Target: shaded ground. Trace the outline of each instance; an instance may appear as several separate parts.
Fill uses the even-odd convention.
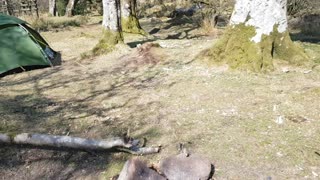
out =
[[[194,60],[198,53],[211,46],[216,41],[210,37],[205,37],[189,22],[181,24],[155,22],[142,24],[148,32],[158,29],[153,38],[130,35],[126,35],[126,41],[132,48],[125,46],[110,54],[93,59],[79,60],[80,54],[89,50],[99,41],[100,25],[95,24],[82,27],[75,27],[56,32],[48,32],[42,33],[55,50],[61,51],[64,61],[61,67],[50,68],[22,73],[5,77],[0,80],[0,132],[35,132],[97,138],[121,135],[130,130],[132,136],[139,138],[146,137],[149,145],[163,144],[164,149],[160,154],[142,157],[150,162],[156,162],[169,154],[177,154],[177,143],[188,143],[192,152],[204,154],[213,161],[216,167],[215,179],[286,179],[317,178],[320,174],[320,135],[320,75],[319,66],[312,69],[293,67],[283,65],[271,74],[252,74],[226,71],[226,67],[211,67]],[[90,152],[60,152],[1,146],[0,172],[2,179],[108,179],[119,172],[123,164],[131,156],[122,154],[98,154]],[[135,46],[145,41],[153,41],[160,44],[161,48],[155,48],[152,53],[157,57],[139,54]],[[320,45],[305,43],[308,52],[316,61],[319,56]],[[150,57],[150,61],[142,61],[141,56]]]

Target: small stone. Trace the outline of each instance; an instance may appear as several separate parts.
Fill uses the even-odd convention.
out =
[[[306,70],[302,73],[307,74],[308,74],[312,72],[312,70]]]
[[[318,177],[319,176],[316,172],[312,171],[312,173],[314,177]]]
[[[284,122],[284,117],[283,116],[279,116],[277,117],[275,122],[280,125],[281,124],[285,123]]]

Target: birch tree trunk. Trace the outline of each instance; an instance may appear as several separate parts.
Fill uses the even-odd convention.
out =
[[[9,9],[10,8],[9,5],[10,7],[8,0],[4,0],[4,2],[3,6],[6,6],[6,10],[5,8],[6,12],[2,12],[6,14],[11,15]]]
[[[103,19],[102,23],[103,29],[103,36],[99,43],[92,49],[93,55],[99,55],[105,53],[111,52],[114,49],[115,45],[119,43],[119,42],[123,42],[122,30],[121,26],[121,22],[120,18],[121,18],[120,0],[103,0]]]
[[[66,14],[64,14],[68,17],[72,17],[73,15],[74,8],[75,4],[75,0],[69,0],[66,8]]]
[[[49,14],[52,16],[56,16],[56,0],[49,0]]]
[[[121,0],[121,19],[122,29],[124,32],[142,34],[146,34],[144,30],[141,27],[137,17],[136,9],[137,5],[137,1],[135,0]]]
[[[300,65],[304,63],[308,59],[303,49],[291,41],[288,31],[286,12],[287,0],[237,0],[234,9],[230,22],[229,30],[227,30],[222,38],[209,53],[213,57],[214,61],[221,62],[227,62],[230,68],[235,69],[242,69],[252,71],[265,71],[273,69],[273,60],[276,59],[286,60],[292,63]]]

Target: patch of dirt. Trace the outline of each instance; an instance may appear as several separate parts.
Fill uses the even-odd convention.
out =
[[[228,72],[225,67],[209,67],[195,60],[199,53],[212,45],[216,41],[209,37],[173,39],[161,39],[125,34],[126,42],[131,48],[120,44],[115,52],[92,59],[77,60],[81,53],[88,51],[99,41],[100,24],[88,26],[71,28],[64,31],[43,33],[54,49],[62,52],[64,63],[59,67],[43,69],[7,76],[0,80],[0,132],[33,132],[96,138],[106,138],[110,136],[120,136],[129,131],[133,137],[139,138],[146,137],[149,145],[163,145],[163,151],[159,154],[143,157],[147,161],[154,162],[177,152],[177,144],[182,143],[190,144],[191,153],[203,154],[212,160],[216,168],[215,179],[285,179],[318,178],[320,171],[319,143],[320,117],[320,71],[315,69],[306,73],[302,68],[286,71],[278,70],[269,74],[250,74],[243,72]],[[98,154],[91,152],[62,152],[1,146],[0,172],[2,179],[108,179],[118,173],[129,156],[123,153],[109,154]],[[146,30],[155,25],[145,22]],[[172,34],[179,26],[170,27]],[[159,44],[161,47],[154,47],[152,43]],[[313,45],[317,50],[319,45]]]

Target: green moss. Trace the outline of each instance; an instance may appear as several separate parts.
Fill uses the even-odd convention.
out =
[[[277,58],[278,59],[286,60],[292,63],[299,65],[304,64],[308,58],[303,49],[299,46],[293,43],[291,40],[288,32],[282,33],[277,33],[277,25],[274,31],[271,35],[263,35],[260,43],[256,43],[250,40],[256,33],[255,28],[251,26],[247,26],[243,24],[240,24],[233,27],[229,27],[226,31],[222,39],[218,41],[215,45],[208,53],[211,62],[220,64],[227,63],[231,69],[237,69],[256,72],[263,72],[273,70],[273,59]]]
[[[123,38],[122,33],[109,30],[104,30],[103,33],[102,39],[100,39],[100,40],[96,46],[92,49],[92,55],[95,56],[103,54],[108,53],[114,50],[116,44],[120,43],[118,42],[123,42]]]
[[[121,161],[123,162],[113,162],[109,165],[108,166],[105,172],[102,173],[102,177],[100,178],[107,180],[111,179],[114,176],[120,173],[122,169],[125,164],[126,161]]]
[[[279,33],[275,30],[273,34],[274,40],[274,58],[285,60],[292,64],[299,65],[303,65],[309,62],[309,58],[302,47],[292,41],[289,35],[289,32],[287,31],[283,33]]]
[[[218,41],[216,45],[210,50],[208,55],[211,57],[212,62],[226,63],[233,69],[239,69],[253,71],[260,71],[263,66],[263,62],[267,60],[267,56],[264,60],[262,54],[266,54],[264,52],[262,53],[258,44],[254,43],[250,40],[255,34],[255,29],[252,27],[246,26],[243,24],[233,27],[229,27],[226,31],[222,39]]]
[[[123,32],[138,34],[146,35],[147,34],[141,27],[139,22],[137,18],[131,15],[127,18],[123,17],[121,19],[121,23]]]
[[[3,133],[9,135],[11,137],[16,135],[20,128],[17,123],[18,122],[4,121],[0,124],[0,133]]]

